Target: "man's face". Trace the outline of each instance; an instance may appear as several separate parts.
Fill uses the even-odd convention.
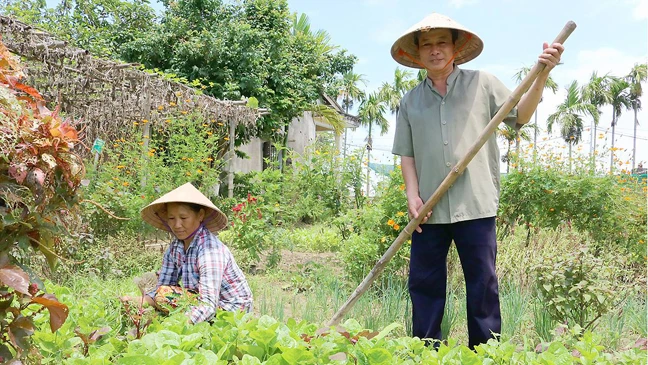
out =
[[[442,71],[446,65],[451,64],[450,60],[452,59],[454,52],[454,46],[452,39],[451,31],[448,29],[433,29],[426,32],[421,32],[419,38],[419,47],[418,49],[421,63],[425,66],[427,70],[433,71]]]

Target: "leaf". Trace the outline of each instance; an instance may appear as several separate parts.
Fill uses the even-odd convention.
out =
[[[386,327],[376,336],[376,340],[379,340],[385,337],[392,331],[397,328],[403,326],[400,324],[396,323],[392,323]],[[366,338],[370,339],[374,336]]]
[[[288,364],[293,365],[297,365],[314,361],[314,356],[311,352],[304,348],[288,348],[283,350],[282,357]]]
[[[14,88],[21,91],[26,93],[31,96],[35,99],[39,101],[44,101],[43,97],[40,94],[36,89],[30,86],[22,84],[23,83],[15,83]]]
[[[0,363],[3,363],[13,357],[13,355],[9,349],[6,344],[0,344]]]
[[[29,277],[23,270],[16,266],[6,264],[0,268],[0,282],[9,287],[22,294],[29,296]]]
[[[377,365],[382,364],[390,364],[392,360],[392,356],[388,350],[381,348],[374,348],[370,350],[366,354],[370,364],[375,364]]]
[[[50,314],[50,327],[52,332],[56,332],[65,322],[68,316],[69,312],[69,308],[64,304],[58,301],[54,295],[46,294],[41,297],[34,297],[31,302],[43,305],[47,308]]]
[[[30,318],[21,316],[20,315],[12,321],[9,325],[8,333],[10,341],[14,346],[20,352],[25,349],[28,349],[30,344],[29,343],[28,338],[33,334],[35,329],[32,321]]]
[[[347,354],[343,352],[339,352],[335,354],[330,356],[329,355],[329,360],[334,361],[346,361],[347,359]]]

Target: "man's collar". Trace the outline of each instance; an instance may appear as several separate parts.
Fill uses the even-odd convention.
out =
[[[453,70],[450,75],[448,75],[446,82],[446,86],[451,86],[455,81],[457,77],[460,72],[460,68],[456,65],[453,65]],[[428,77],[426,77],[425,81],[428,87],[434,89],[434,86],[431,79]]]

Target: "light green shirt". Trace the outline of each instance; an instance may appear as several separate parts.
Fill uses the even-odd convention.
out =
[[[463,70],[456,66],[447,79],[447,93],[443,98],[427,78],[404,96],[401,102],[397,118],[394,142],[392,152],[397,155],[414,157],[419,187],[419,194],[423,201],[427,201],[456,164],[463,158],[493,117],[511,94],[510,90],[494,76],[483,71]],[[433,209],[433,214],[427,223],[449,223],[496,216],[499,202],[500,176],[500,155],[495,133],[488,141]],[[514,108],[503,121],[513,128],[516,124],[518,109]]]

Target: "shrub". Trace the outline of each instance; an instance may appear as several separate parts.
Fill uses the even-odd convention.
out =
[[[645,193],[638,183],[629,183],[629,176],[595,176],[588,174],[569,174],[556,169],[547,169],[537,166],[530,170],[524,171],[514,171],[503,179],[498,222],[500,234],[507,234],[518,225],[526,228],[530,235],[539,228],[549,228],[554,229],[564,224],[588,235],[594,239],[597,250],[602,249],[608,250],[613,247],[636,262],[642,262],[645,258],[646,214]]]
[[[537,275],[536,287],[543,300],[546,309],[555,321],[573,327],[577,325],[584,329],[592,327],[599,318],[613,307],[614,303],[613,287],[611,279],[613,274],[612,269],[606,265],[601,259],[594,257],[584,248],[577,252],[565,254],[564,256],[545,261],[534,268]]]

